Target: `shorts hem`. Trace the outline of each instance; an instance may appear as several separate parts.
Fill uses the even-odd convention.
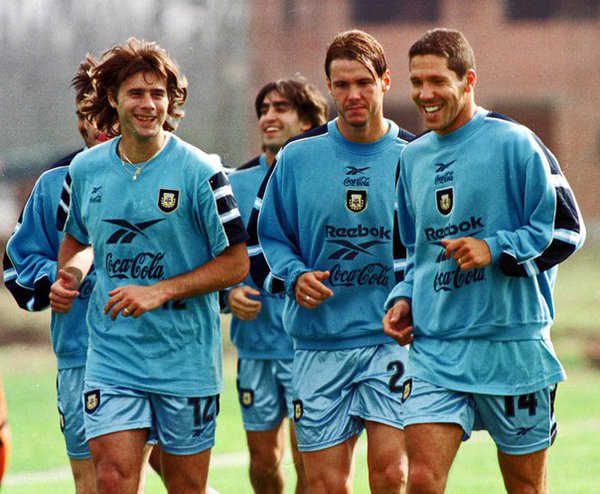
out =
[[[83,453],[75,453],[69,452],[67,449],[67,455],[69,459],[76,460],[83,460],[90,459],[92,454],[88,451]]]
[[[441,423],[446,424],[453,424],[457,425],[462,428],[464,434],[466,438],[470,438],[473,431],[472,427],[468,429],[466,429],[464,424],[459,421],[454,419],[435,417],[428,416],[422,415],[424,416],[415,416],[408,418],[404,418],[404,427],[410,426],[410,425],[429,424]]]
[[[136,423],[134,424],[116,424],[109,427],[104,427],[95,429],[90,431],[86,429],[86,441],[93,439],[100,436],[105,435],[112,433],[130,430],[145,429],[150,429],[152,424],[144,423]]]
[[[536,444],[521,446],[507,446],[496,443],[498,450],[506,454],[513,455],[523,455],[532,453],[544,450],[549,448],[552,444],[551,440],[545,440]]]
[[[162,450],[169,454],[176,455],[191,455],[199,453],[213,447],[215,443],[215,439],[210,439],[212,440],[205,441],[199,445],[194,447],[166,447],[161,445]]]
[[[385,417],[380,417],[364,416],[359,413],[354,411],[349,411],[349,415],[359,418],[364,421],[364,420],[372,422],[380,423],[386,425],[402,430],[404,429],[404,420],[397,422]]]
[[[342,443],[348,439],[354,436],[358,435],[362,432],[362,428],[358,428],[343,435],[343,436],[324,442],[316,444],[305,445],[298,443],[298,450],[302,452],[306,452],[315,451],[326,449],[337,445]]]

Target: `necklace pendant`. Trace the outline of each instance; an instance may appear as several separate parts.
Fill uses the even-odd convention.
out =
[[[136,169],[133,175],[133,179],[134,181],[138,179],[137,178],[140,172],[141,172],[141,168],[136,168]]]

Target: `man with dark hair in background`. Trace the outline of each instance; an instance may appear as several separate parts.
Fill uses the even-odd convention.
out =
[[[256,494],[281,494],[284,490],[284,478],[281,464],[284,451],[284,418],[293,416],[292,370],[293,356],[293,342],[283,327],[282,317],[284,298],[282,294],[270,295],[257,288],[248,276],[244,283],[227,291],[226,300],[233,315],[231,323],[231,338],[238,351],[238,373],[237,380],[242,416],[250,453],[250,479]],[[244,221],[247,223],[260,186],[279,150],[289,138],[327,122],[327,103],[321,93],[313,86],[302,80],[283,79],[266,84],[258,93],[254,102],[264,152],[232,173],[229,178]],[[293,427],[290,423],[291,450],[297,475],[296,494],[307,493],[305,475]]]

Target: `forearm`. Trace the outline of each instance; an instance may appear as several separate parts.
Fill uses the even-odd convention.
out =
[[[204,264],[188,272],[158,282],[155,287],[162,293],[163,303],[169,300],[178,300],[213,292],[220,290],[243,281],[249,272],[249,262],[246,250],[246,245],[242,243],[227,248],[218,256]]]
[[[58,270],[62,269],[74,275],[80,283],[90,270],[93,262],[93,251],[92,246],[80,243],[73,237],[67,233],[64,237],[58,255]]]

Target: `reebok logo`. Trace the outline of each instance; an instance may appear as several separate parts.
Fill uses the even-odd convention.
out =
[[[343,227],[338,227],[331,225],[325,225],[325,233],[327,238],[357,238],[370,236],[387,240],[391,240],[391,229],[388,229],[383,226],[377,227],[369,227],[359,224],[358,226],[349,228]]]
[[[436,173],[441,173],[447,170],[456,160],[453,160],[447,163],[436,163],[434,166],[436,167],[435,172]]]
[[[366,170],[370,169],[370,167],[366,167],[360,168],[353,166],[346,166],[347,170],[346,175],[356,175],[361,174],[362,176]]]
[[[470,232],[471,236],[479,232],[475,229],[483,229],[484,225],[481,217],[476,218],[472,215],[471,218],[458,224],[450,224],[444,227],[438,228],[425,228],[424,231],[426,238],[429,241],[441,240],[449,236],[453,236],[460,232],[461,233]]]
[[[367,255],[372,255],[368,249],[374,245],[388,243],[384,241],[372,240],[358,244],[354,244],[347,240],[338,240],[327,240],[328,243],[333,243],[342,246],[342,248],[335,251],[327,258],[332,259],[354,260],[359,254],[363,253]]]
[[[121,227],[108,238],[107,243],[110,244],[118,244],[116,243],[128,244],[132,242],[137,235],[147,236],[142,232],[149,227],[163,220],[164,219],[159,219],[136,223],[134,224],[126,220],[116,219],[111,219],[109,220],[102,220],[108,223]]]

